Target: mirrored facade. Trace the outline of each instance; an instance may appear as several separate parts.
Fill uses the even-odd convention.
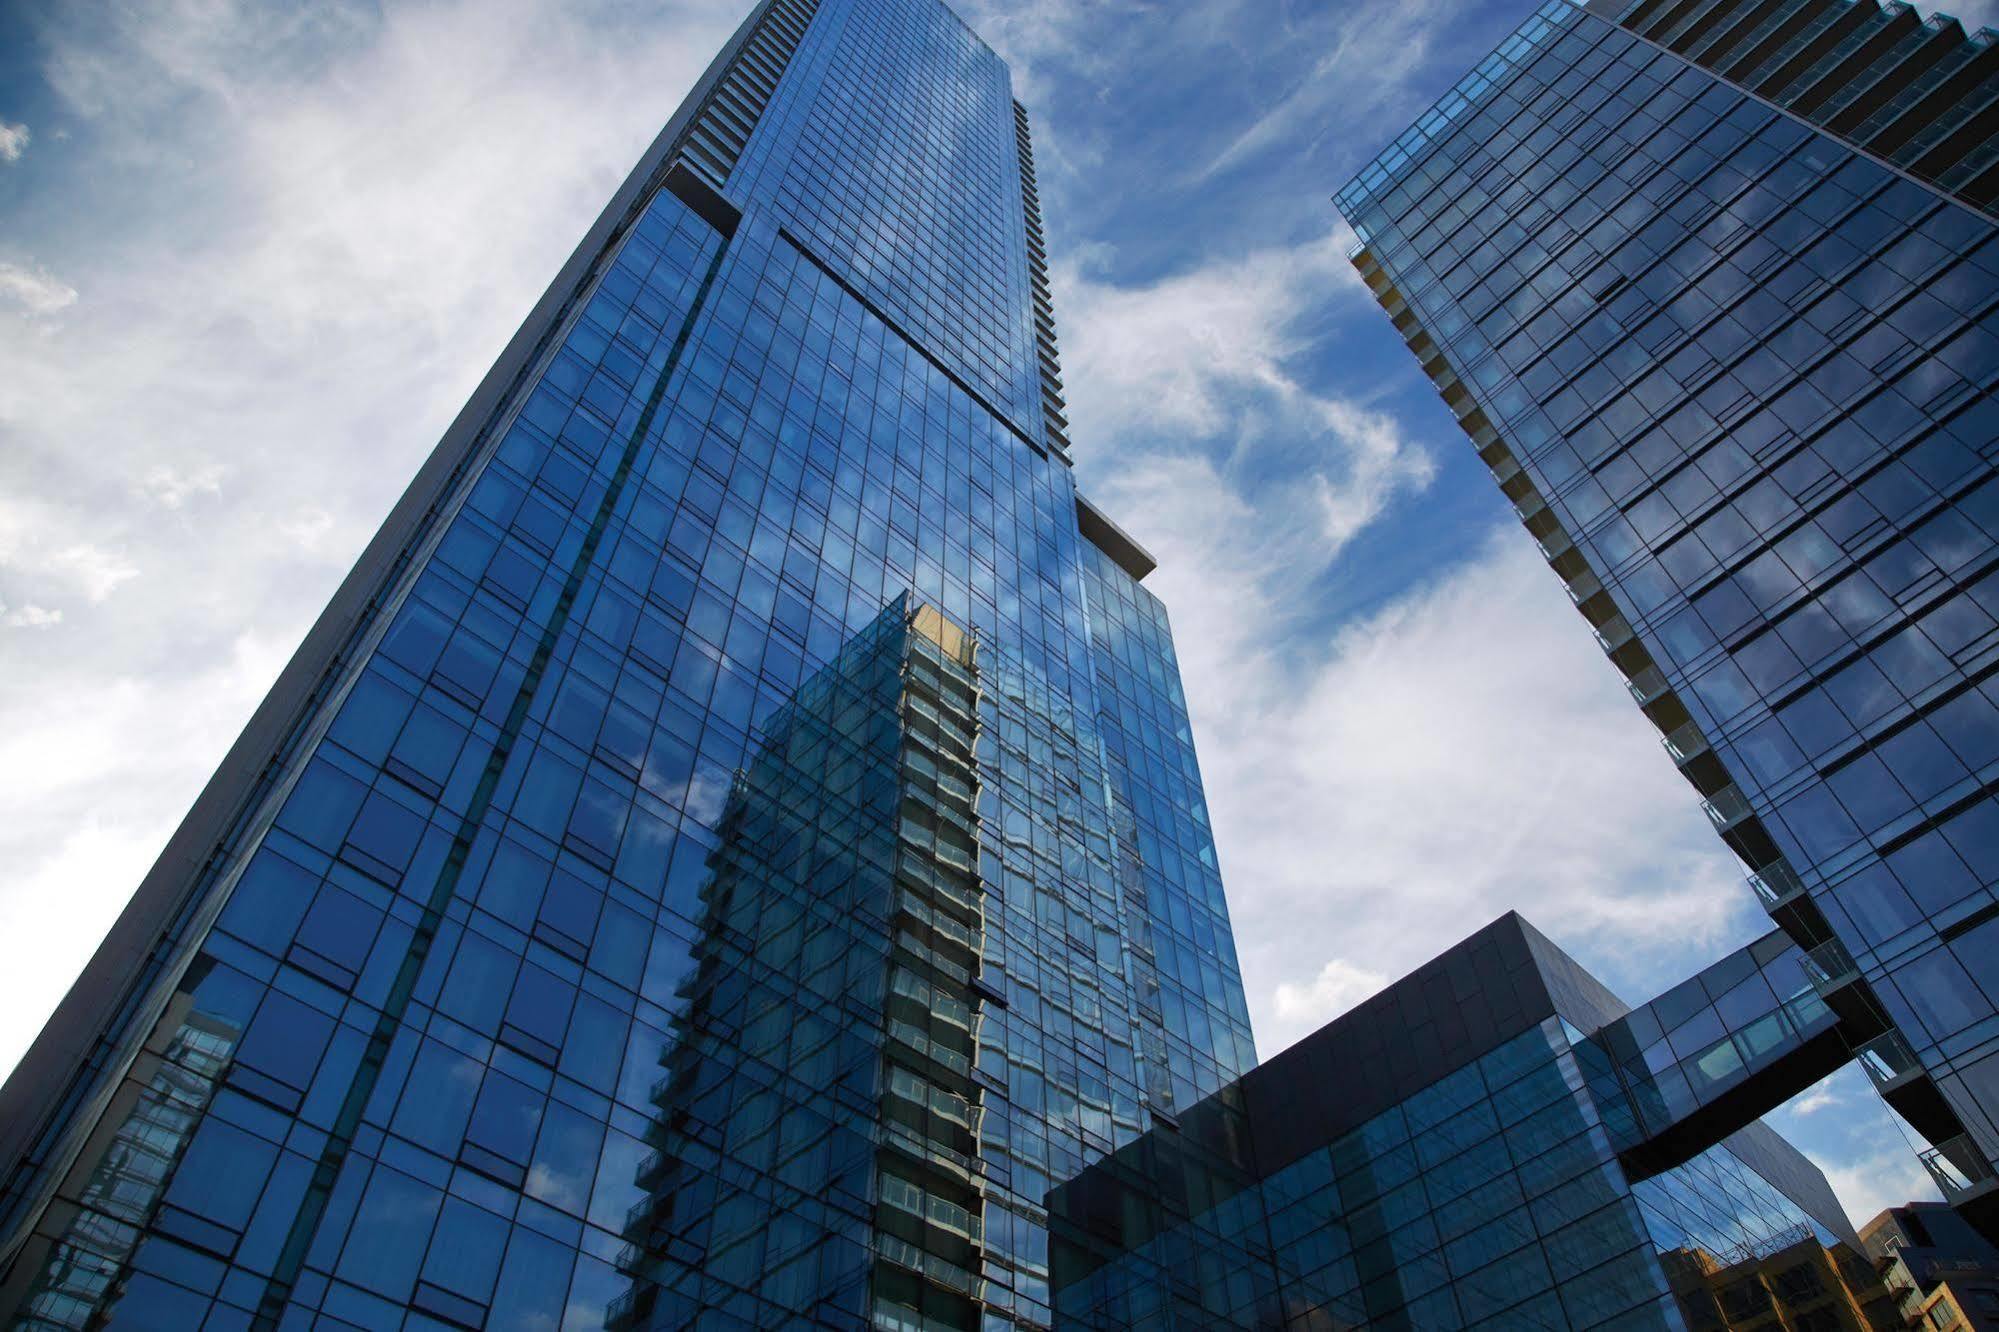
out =
[[[417,477],[0,1098],[0,1317],[8,1327],[527,1329],[1206,1327],[1673,1325],[1664,1252],[1736,1253],[1844,1232],[1820,1179],[1720,1086],[1679,1101],[1629,1077],[1656,1052],[1603,989],[1512,918],[1259,1071],[1169,628],[1144,551],[1073,484],[1028,119],[1002,62],[938,0],[762,0],[616,195]],[[1784,940],[1748,960],[1760,993],[1696,977],[1705,1073],[1724,1044],[1758,1071],[1810,1056],[1833,1013]]]
[[[1645,3],[1548,4],[1337,196],[1359,239],[1355,263],[1442,394],[1732,849],[1840,1024],[1837,1036],[1929,1146],[1923,1159],[1951,1199],[1993,1225],[1999,1133],[1999,619],[1999,400],[1999,238],[1984,185],[1999,147],[1989,113],[1994,36],[1888,6]],[[1713,1037],[1691,1028],[1645,1032],[1676,1065]],[[1948,170],[1921,154],[1924,144],[1952,146]],[[1705,1094],[1680,1076],[1682,1099]]]
[[[1027,121],[1001,60],[937,0],[766,0],[751,13],[571,260],[417,480],[0,1101],[0,1317],[8,1327],[959,1328],[1050,1324],[1048,1190],[1255,1062],[1164,610],[1138,584],[1151,561],[1074,490]]]
[[[1666,1167],[1643,1158],[1618,1126],[1620,1090],[1603,1097],[1591,1044],[1630,1010],[1520,917],[1505,916],[1186,1113],[1065,1184],[1054,1196],[1058,1323],[1082,1328],[1435,1329],[1712,1328],[1714,1274],[1848,1260],[1867,1270],[1852,1230],[1822,1175],[1773,1132],[1755,1122]],[[1875,1327],[1853,1304],[1799,1282],[1792,1303],[1832,1318],[1805,1326]]]

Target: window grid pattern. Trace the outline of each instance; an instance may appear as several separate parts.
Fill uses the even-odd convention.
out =
[[[1579,1034],[1552,1016],[1336,1139],[1257,1179],[1246,1145],[1218,1157],[1188,1150],[1167,1167],[1184,1171],[1161,1195],[1192,1214],[1063,1290],[1061,1311],[1079,1327],[1319,1329],[1353,1325],[1424,1328],[1681,1328],[1667,1269],[1692,1254],[1730,1260],[1780,1251],[1803,1234],[1828,1245],[1836,1240],[1725,1145],[1634,1186],[1619,1166],[1569,1042]]]
[[[1089,545],[1083,552],[1096,677],[1097,720],[1113,776],[1129,947],[1148,1048],[1145,1052],[1153,1102],[1170,1111],[1208,1096],[1255,1064],[1255,1052],[1184,698],[1164,605],[1103,552]]]
[[[1010,78],[1005,63],[954,14],[935,0],[827,0],[797,61],[811,70],[771,112],[736,170],[745,197],[768,198],[784,224],[932,355],[943,361],[1037,447],[1043,444],[1041,369],[1035,350],[1024,209]]]
[[[45,1212],[21,1271],[86,1292],[58,1327],[112,1314],[140,1325],[244,1328],[262,1316],[325,1326],[673,1326],[689,1307],[756,1327],[874,1317],[829,1237],[863,1205],[879,1220],[914,1199],[927,1236],[978,1233],[977,1249],[955,1255],[990,1326],[1049,1324],[1045,1196],[1051,1184],[1140,1133],[1135,1002],[1126,977],[1072,479],[937,367],[951,347],[914,346],[855,297],[836,230],[808,254],[784,205],[753,194],[729,239],[664,191],[628,231],[418,571],[270,824],[245,847],[242,874],[162,1021],[159,1049],[192,1050],[194,1032],[223,1032],[227,1062],[207,1103],[157,1153],[230,1168],[172,1169],[161,1190],[76,1228]],[[976,793],[985,909],[973,1079],[984,1214],[907,1174],[768,1225],[769,1200],[850,1158],[853,1137],[783,1108],[782,1086],[840,1069],[878,1070],[861,1103],[877,1117],[910,1100],[819,1013],[821,970],[746,969],[740,1002],[699,983],[722,955],[704,929],[736,780],[802,687],[903,596],[934,606],[980,642]],[[976,165],[990,136],[999,174],[955,180],[926,238],[1001,228],[964,346],[1032,315],[1023,266],[1011,288],[991,271],[1021,234],[1012,106],[997,62],[921,26],[944,9],[913,1],[870,8],[922,32],[895,31],[898,79],[974,83],[992,125],[953,102],[925,123],[921,190],[938,191],[954,135]],[[704,993],[703,1031],[731,1033],[743,1058],[715,1070],[723,1086],[770,1079],[761,1096],[683,1095],[662,1063]],[[724,1199],[690,1232],[655,1233],[669,1140],[677,1197]],[[139,1065],[109,1112],[137,1133],[160,1134],[142,1107],[154,1065]],[[870,956],[859,919],[814,944]],[[926,1124],[972,1097],[933,1081]],[[792,60],[791,85],[835,6],[828,1]],[[882,1242],[875,1257],[908,1270],[910,1252]],[[965,1321],[916,1300],[927,1326]],[[904,327],[938,332],[943,306]],[[65,1195],[87,1203],[88,1167]],[[685,1112],[663,1131],[661,1097]]]
[[[1427,137],[1365,172],[1339,196],[1364,245],[1358,260],[1462,422],[1732,845],[1777,894],[1797,885],[1988,1154],[1999,1148],[1999,921],[1988,915],[1999,901],[1999,714],[1999,489],[1991,460],[1999,422],[1999,245],[1993,224],[1588,14],[1550,4],[1509,45],[1508,73],[1460,97]]]

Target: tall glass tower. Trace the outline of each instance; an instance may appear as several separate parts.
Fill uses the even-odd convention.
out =
[[[1999,1200],[1999,719],[1999,118],[1999,37],[1893,3],[1595,0],[1548,4],[1337,196],[1360,241],[1353,258],[1650,719],[1838,1020],[1834,1060],[1856,1057],[1927,1146],[1922,1155],[1949,1198],[1991,1233]],[[1753,1039],[1716,1064],[1693,1056],[1724,1029],[1746,1038],[1756,1009],[1664,1003],[1618,1056],[1653,1090],[1640,1116],[1726,1119],[1722,1106],[1767,1108],[1824,1071],[1825,1059],[1759,1074]]]
[[[8,1327],[992,1328],[1050,1322],[1047,1191],[1243,1073],[1254,1053],[1164,611],[1139,584],[1151,560],[1074,488],[1027,121],[1002,61],[937,0],[762,0],[611,202],[397,506],[1,1096],[0,1316]]]

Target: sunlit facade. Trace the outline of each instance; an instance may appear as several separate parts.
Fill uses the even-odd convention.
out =
[[[1722,1087],[1672,1089],[1733,1059],[1760,1086],[1821,1061],[1836,1015],[1787,939],[1763,940],[1633,1013],[1513,917],[1259,1070],[1170,632],[1142,547],[1074,488],[1028,119],[1001,60],[938,0],[763,0],[605,211],[419,474],[0,1099],[0,1314],[12,1328],[833,1328],[1673,1326],[1667,1252],[1734,1255],[1846,1231],[1822,1179]],[[1627,1045],[1683,1009],[1705,1024],[1680,1061],[1631,1069]],[[1088,1205],[1112,1179],[1132,1227],[1104,1234]],[[1151,1169],[1177,1143],[1207,1154],[1194,1174]]]
[[[1075,493],[1027,118],[1001,60],[938,0],[768,0],[756,7],[585,240],[413,485],[0,1101],[0,1318],[17,1327],[1034,1327],[1050,1323],[1046,1192],[1255,1062],[1164,612],[1139,584],[1151,560]]]

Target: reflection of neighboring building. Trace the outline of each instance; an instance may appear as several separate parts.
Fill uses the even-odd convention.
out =
[[[1999,1253],[1947,1204],[1917,1202],[1885,1210],[1862,1230],[1863,1241],[1899,1308],[1900,1325],[1936,1332],[1999,1332]]]
[[[1646,1085],[1605,1058],[1666,1011],[1700,1024],[1712,983],[1764,985],[1765,1001],[1721,1005],[1755,1031],[1794,997],[1770,982],[1784,952],[1754,945],[1739,961],[1633,1011],[1518,916],[1509,914],[1133,1144],[1053,1191],[1057,1318],[1077,1328],[1549,1328],[1863,1328],[1882,1294],[1856,1257],[1859,1244],[1821,1172],[1724,1093],[1632,1111]],[[1796,1010],[1797,1027],[1765,1050],[1779,1064],[1810,1048],[1818,1015]],[[1730,1033],[1725,1024],[1701,1035],[1702,1049]]]
[[[1690,1332],[1872,1332],[1901,1326],[1894,1304],[1881,1279],[1857,1249],[1843,1242],[1827,1247],[1809,1227],[1799,1227],[1793,1243],[1776,1251],[1716,1254],[1700,1249],[1674,1251],[1661,1257]]]
[[[1553,0],[1520,26],[1336,196],[1358,239],[1353,261],[1619,674],[1834,1015],[1760,1081],[1801,1092],[1826,1065],[1855,1058],[1915,1135],[1940,1190],[1987,1236],[1999,1231],[1999,721],[1999,306],[1999,128],[1991,98],[1999,41],[1911,5],[1817,0]],[[1762,1053],[1746,1027],[1743,1040],[1672,1052],[1692,1135],[1710,1100],[1729,1115],[1727,1082]]]
[[[912,612],[901,598],[803,686],[766,727],[763,742],[732,788],[704,892],[705,922],[654,1098],[659,1110],[638,1180],[648,1196],[629,1212],[620,1267],[635,1284],[605,1318],[609,1328],[678,1328],[721,1311],[834,1325],[935,1329],[976,1327],[984,1173],[977,1151],[982,1092],[971,1076],[982,1003],[975,987],[983,925],[974,762],[977,684],[972,639],[926,606]],[[761,1177],[731,1167],[746,1160],[765,1164]]]
[[[134,1070],[101,1120],[98,1135],[85,1147],[59,1194],[69,1215],[64,1230],[52,1239],[38,1234],[25,1249],[0,1295],[0,1306],[19,1301],[10,1328],[25,1332],[96,1328],[110,1321],[123,1289],[133,1255],[148,1224],[174,1228],[177,1219],[162,1204],[175,1171],[232,1057],[240,1032],[229,1022],[196,1011],[189,994],[176,994]],[[190,1219],[183,1214],[177,1224],[183,1232]]]

